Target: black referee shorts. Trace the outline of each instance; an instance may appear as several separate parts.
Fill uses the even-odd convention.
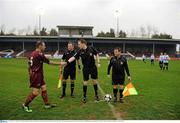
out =
[[[112,75],[112,85],[124,85],[125,83],[125,76],[124,78],[119,75]]]
[[[97,79],[98,78],[98,74],[97,67],[95,66],[91,67],[84,67],[83,70],[83,79],[84,81],[88,81],[89,79],[89,75],[91,75],[91,79]]]
[[[76,67],[74,68],[64,68],[63,75],[63,79],[66,80],[67,80],[70,75],[70,77],[71,80],[75,80],[76,78]]]

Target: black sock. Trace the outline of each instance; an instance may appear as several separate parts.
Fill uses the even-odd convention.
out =
[[[123,90],[125,89],[119,89],[120,97],[121,98],[123,98]]]
[[[74,91],[74,82],[71,82],[71,95],[73,95]]]
[[[62,95],[65,96],[66,86],[66,82],[63,82]]]
[[[99,95],[98,94],[97,90],[98,92],[98,88],[97,84],[94,84],[94,86],[95,96]]]
[[[83,96],[86,97],[87,87],[87,85],[83,85]]]
[[[117,97],[117,91],[118,91],[116,87],[116,89],[113,88],[114,97]]]

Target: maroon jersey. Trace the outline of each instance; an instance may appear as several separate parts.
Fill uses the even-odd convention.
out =
[[[38,51],[33,51],[29,57],[29,66],[30,82],[30,87],[40,88],[41,86],[45,84],[44,80],[43,71],[43,63],[48,63],[49,65],[49,59],[46,58],[43,53],[42,53]]]
[[[29,66],[30,72],[44,73],[43,72],[43,63],[48,63],[49,65],[49,59],[46,58],[43,53],[42,53],[38,51],[33,51],[29,57]]]

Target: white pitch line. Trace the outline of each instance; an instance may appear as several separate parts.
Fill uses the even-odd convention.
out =
[[[121,115],[120,117],[120,113],[116,113],[115,108],[110,102],[108,102],[108,106],[109,106],[114,116],[117,120],[122,120]],[[105,93],[101,87],[100,84],[98,84],[100,92],[104,95],[105,95]]]

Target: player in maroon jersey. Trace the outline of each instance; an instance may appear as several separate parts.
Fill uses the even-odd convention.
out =
[[[44,52],[44,51],[46,47],[44,42],[42,41],[38,41],[37,40],[36,47],[35,51],[32,52],[28,59],[29,68],[28,68],[30,80],[30,88],[32,88],[32,90],[28,96],[27,97],[25,101],[22,105],[23,109],[27,112],[33,112],[31,111],[33,110],[29,109],[29,105],[36,96],[38,96],[39,92],[40,88],[41,90],[41,95],[43,99],[45,106],[45,108],[51,108],[57,106],[54,104],[50,104],[48,100],[47,90],[46,85],[44,80],[43,71],[43,63],[45,63],[53,65],[59,65],[63,62],[57,62],[51,61],[47,58],[45,57]]]

